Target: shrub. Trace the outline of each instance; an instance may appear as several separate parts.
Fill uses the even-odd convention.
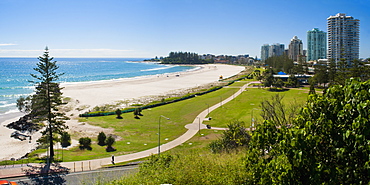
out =
[[[93,149],[91,147],[91,139],[88,137],[83,137],[79,139],[80,149],[87,149],[89,150]]]
[[[141,113],[142,109],[140,108],[136,108],[133,113],[135,117],[133,118],[137,119],[141,119],[137,116],[143,116]]]
[[[170,154],[162,154],[158,159],[158,156],[150,156],[147,161],[140,165],[139,172],[131,175],[125,176],[119,180],[114,181],[108,184],[245,184],[245,177],[247,173],[245,169],[245,165],[242,161],[243,153],[216,154],[212,154],[207,151],[195,150],[189,150],[172,155]]]
[[[121,115],[122,113],[123,112],[119,109],[118,108],[115,112],[117,116],[116,118],[118,119],[122,119]]]
[[[71,145],[71,137],[69,133],[67,132],[62,132],[61,135],[61,139],[60,143],[63,148],[67,147]]]
[[[106,149],[107,152],[115,151],[115,150],[112,146],[115,142],[115,141],[114,137],[110,136],[106,139],[107,148]]]
[[[251,137],[244,127],[240,125],[244,124],[243,122],[234,122],[230,124],[228,124],[228,130],[224,131],[222,134],[221,138],[210,143],[209,146],[212,152],[217,153],[222,152],[224,151],[229,152],[240,147],[247,147],[249,143]]]
[[[107,137],[106,136],[104,132],[100,132],[98,135],[98,145],[103,146],[106,144],[105,141]]]

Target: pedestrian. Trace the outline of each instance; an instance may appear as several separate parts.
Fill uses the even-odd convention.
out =
[[[114,155],[112,155],[112,164],[115,165],[114,159]]]

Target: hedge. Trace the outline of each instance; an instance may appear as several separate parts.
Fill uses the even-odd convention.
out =
[[[214,87],[206,91],[202,92],[200,92],[183,96],[184,97],[179,98],[169,101],[162,102],[148,105],[139,108],[143,109],[142,110],[156,107],[184,100],[188,99],[205,94],[221,89],[224,86],[216,86],[218,87]],[[81,117],[92,117],[103,116],[114,115],[117,113],[113,112],[102,112],[98,113],[90,113],[82,114],[78,115]],[[232,84],[236,81],[237,81],[247,78],[245,77],[241,77],[237,79],[229,82],[226,86],[228,86]],[[132,112],[137,108],[132,108],[130,109],[122,110],[122,114],[125,113]]]

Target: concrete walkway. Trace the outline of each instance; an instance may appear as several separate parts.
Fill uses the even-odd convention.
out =
[[[191,124],[188,124],[184,127],[189,130],[176,139],[160,146],[160,151],[163,152],[171,149],[182,144],[196,135],[199,130],[203,129],[207,129],[206,125],[202,123],[206,117],[208,113],[222,106],[230,101],[242,93],[247,88],[249,84],[254,83],[261,83],[259,82],[251,82],[243,86],[230,97],[221,101],[221,102],[210,107],[205,110],[198,115]],[[54,170],[59,170],[55,168],[63,169],[68,168],[70,172],[83,171],[94,170],[100,168],[104,165],[112,164],[112,157],[97,159],[90,160],[70,162],[63,162],[56,166],[50,166]],[[0,178],[22,176],[26,175],[25,171],[36,168],[42,169],[46,164],[33,164],[25,165],[19,166],[21,165],[12,166],[10,165],[5,167],[0,165]],[[118,156],[115,156],[115,163],[125,162],[147,157],[154,154],[158,154],[158,147],[135,153]],[[210,128],[217,130],[226,130],[226,128]]]

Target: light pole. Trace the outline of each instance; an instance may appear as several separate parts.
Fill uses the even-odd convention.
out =
[[[251,120],[251,129],[253,129],[255,120],[254,118],[253,111],[255,110],[259,110],[255,108],[252,109]]]
[[[198,128],[199,128],[198,132],[200,135],[200,117],[196,117],[198,118]]]
[[[251,126],[253,129],[254,125],[254,120],[253,113],[254,107],[252,110],[252,114],[251,118],[252,116],[251,121]]]
[[[204,103],[208,106],[208,115],[207,113],[208,117],[210,117],[209,112],[209,104],[208,103]]]
[[[220,103],[222,109],[222,97],[220,95]]]
[[[160,125],[161,117],[166,118],[164,119],[170,120],[170,118],[168,118],[162,115],[159,116],[158,131],[158,158],[160,155]]]

